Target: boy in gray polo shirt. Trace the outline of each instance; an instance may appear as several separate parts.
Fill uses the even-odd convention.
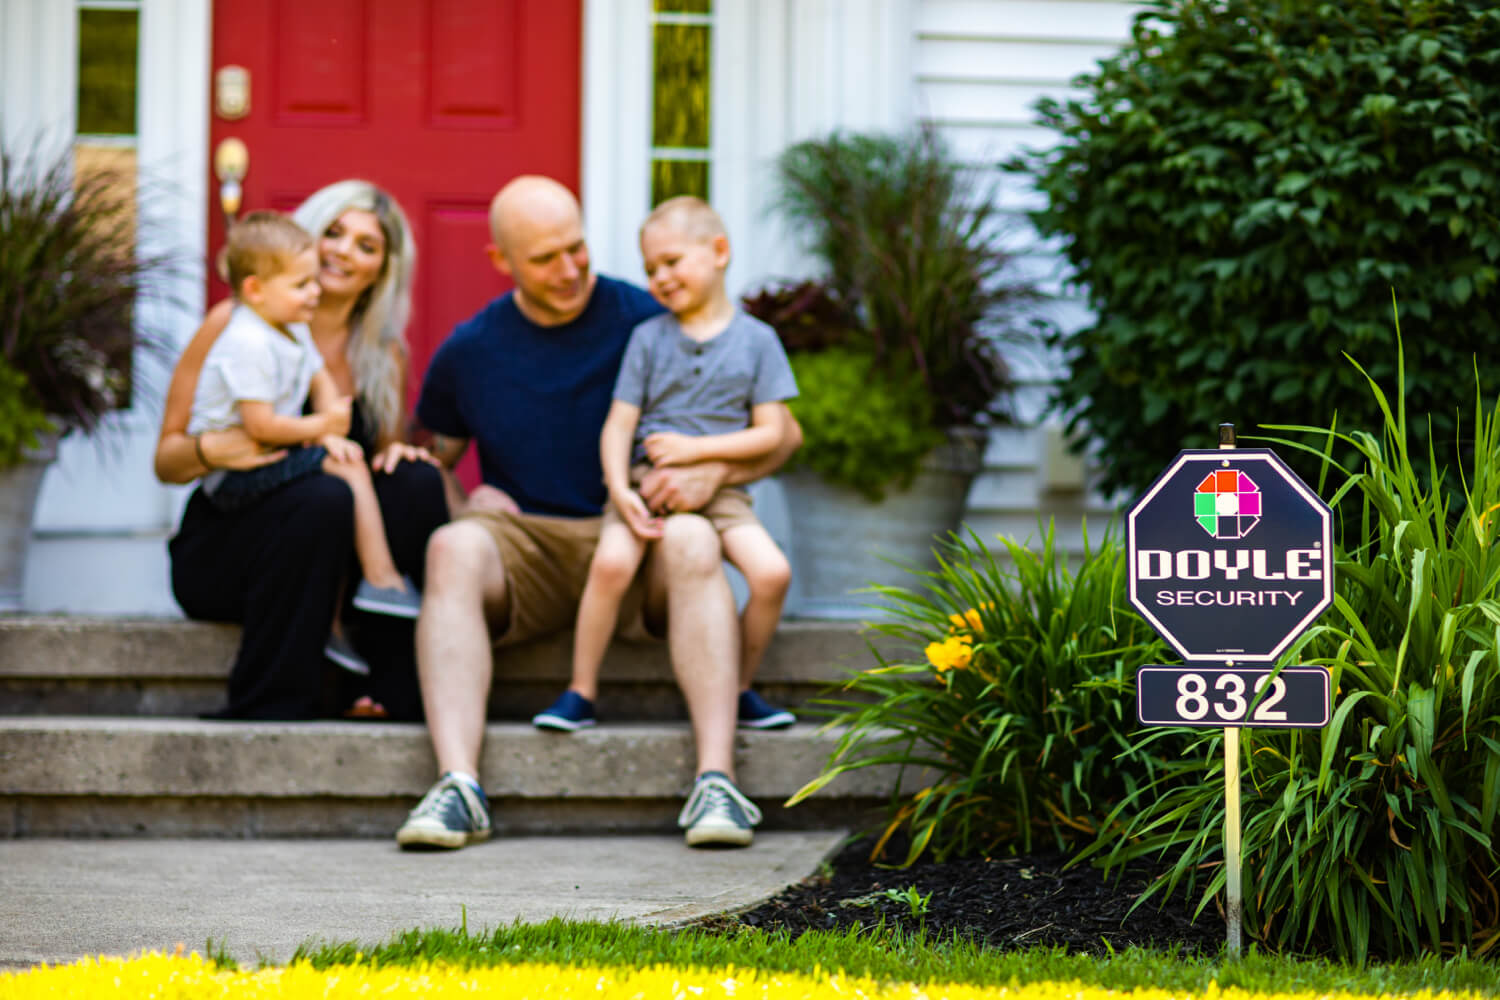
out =
[[[532,719],[539,727],[570,730],[593,724],[598,674],[626,592],[651,541],[661,537],[663,520],[650,512],[635,488],[651,467],[719,460],[749,460],[769,454],[781,439],[782,402],[798,394],[789,362],[773,328],[735,308],[724,287],[730,245],[720,216],[701,199],[680,196],[660,204],[643,223],[639,236],[651,294],[671,311],[639,324],[628,343],[601,438],[601,458],[610,499],[578,613],[571,685],[551,708]],[[718,529],[726,557],[745,577],[750,594],[742,616],[740,725],[776,729],[796,721],[791,713],[771,707],[747,687],[777,627],[790,579],[790,564],[754,514],[744,490],[725,487],[699,512]]]

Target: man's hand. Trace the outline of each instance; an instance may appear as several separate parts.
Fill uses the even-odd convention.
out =
[[[488,484],[481,483],[468,494],[465,504],[465,510],[471,512],[491,512],[511,514],[522,513],[518,505],[509,494]]]
[[[424,448],[402,442],[393,442],[379,452],[372,461],[372,469],[377,472],[393,472],[400,461],[421,461],[441,468],[439,461],[431,452]]]
[[[688,466],[676,466],[652,469],[641,482],[640,493],[648,509],[661,515],[670,513],[698,511],[706,505],[724,482],[727,475],[727,467],[722,462],[706,462]]]
[[[626,524],[637,538],[648,542],[661,538],[663,534],[663,526],[660,518],[654,516],[647,507],[645,501],[634,490],[625,490],[619,493],[611,493],[611,499]]]
[[[699,460],[699,442],[694,438],[683,434],[671,432],[657,432],[646,437],[644,447],[651,462],[657,468],[672,466],[692,465]]]

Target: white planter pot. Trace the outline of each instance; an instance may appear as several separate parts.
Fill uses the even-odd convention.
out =
[[[42,435],[36,448],[27,452],[17,466],[0,471],[0,613],[21,611],[26,561],[31,536],[34,510],[45,470],[56,459],[58,434]]]
[[[805,618],[872,619],[881,617],[870,605],[877,600],[875,595],[854,593],[875,583],[905,586],[915,582],[906,568],[935,569],[934,542],[959,527],[972,481],[980,468],[987,435],[980,431],[953,433],[950,442],[928,455],[909,489],[889,491],[881,502],[871,502],[852,489],[832,485],[808,470],[800,469],[777,476],[784,493],[790,527],[793,586],[788,615]]]

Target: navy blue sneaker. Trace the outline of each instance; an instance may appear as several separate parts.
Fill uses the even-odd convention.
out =
[[[596,724],[595,709],[592,701],[569,689],[565,691],[547,709],[533,717],[532,722],[537,728],[571,732]]]
[[[788,727],[796,723],[796,717],[789,711],[772,706],[753,690],[748,690],[741,693],[738,700],[738,725],[743,728],[764,729],[779,729]]]
[[[411,812],[395,837],[402,848],[441,848],[456,849],[488,838],[492,830],[487,800],[480,787],[452,773],[445,773]]]

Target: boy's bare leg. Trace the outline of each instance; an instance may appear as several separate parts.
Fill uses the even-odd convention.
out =
[[[442,526],[431,536],[426,553],[425,589],[416,631],[417,664],[426,720],[440,773],[456,771],[477,777],[493,668],[489,623],[503,621],[509,610],[507,584],[500,553],[489,531],[476,522],[461,520]]]
[[[646,609],[648,621],[659,622],[665,615],[672,666],[689,711],[695,742],[698,774],[715,770],[734,778],[733,751],[737,717],[737,675],[739,632],[732,593],[722,568],[722,552],[717,533],[707,520],[691,513],[667,517],[662,539],[654,544],[646,565]]]
[[[369,470],[363,461],[340,461],[329,457],[322,462],[323,471],[342,480],[350,487],[354,499],[355,547],[364,578],[376,587],[406,590],[403,577],[396,567],[390,552],[379,504]]]
[[[645,553],[645,544],[622,522],[611,522],[603,528],[591,563],[588,577],[580,602],[576,621],[570,689],[591,701],[597,700],[598,682],[602,662],[617,623],[621,602],[632,581]]]
[[[757,523],[747,523],[726,529],[721,535],[725,556],[746,578],[749,595],[741,616],[741,645],[738,678],[740,691],[749,689],[778,627],[791,579],[791,568],[786,558],[764,527]]]

